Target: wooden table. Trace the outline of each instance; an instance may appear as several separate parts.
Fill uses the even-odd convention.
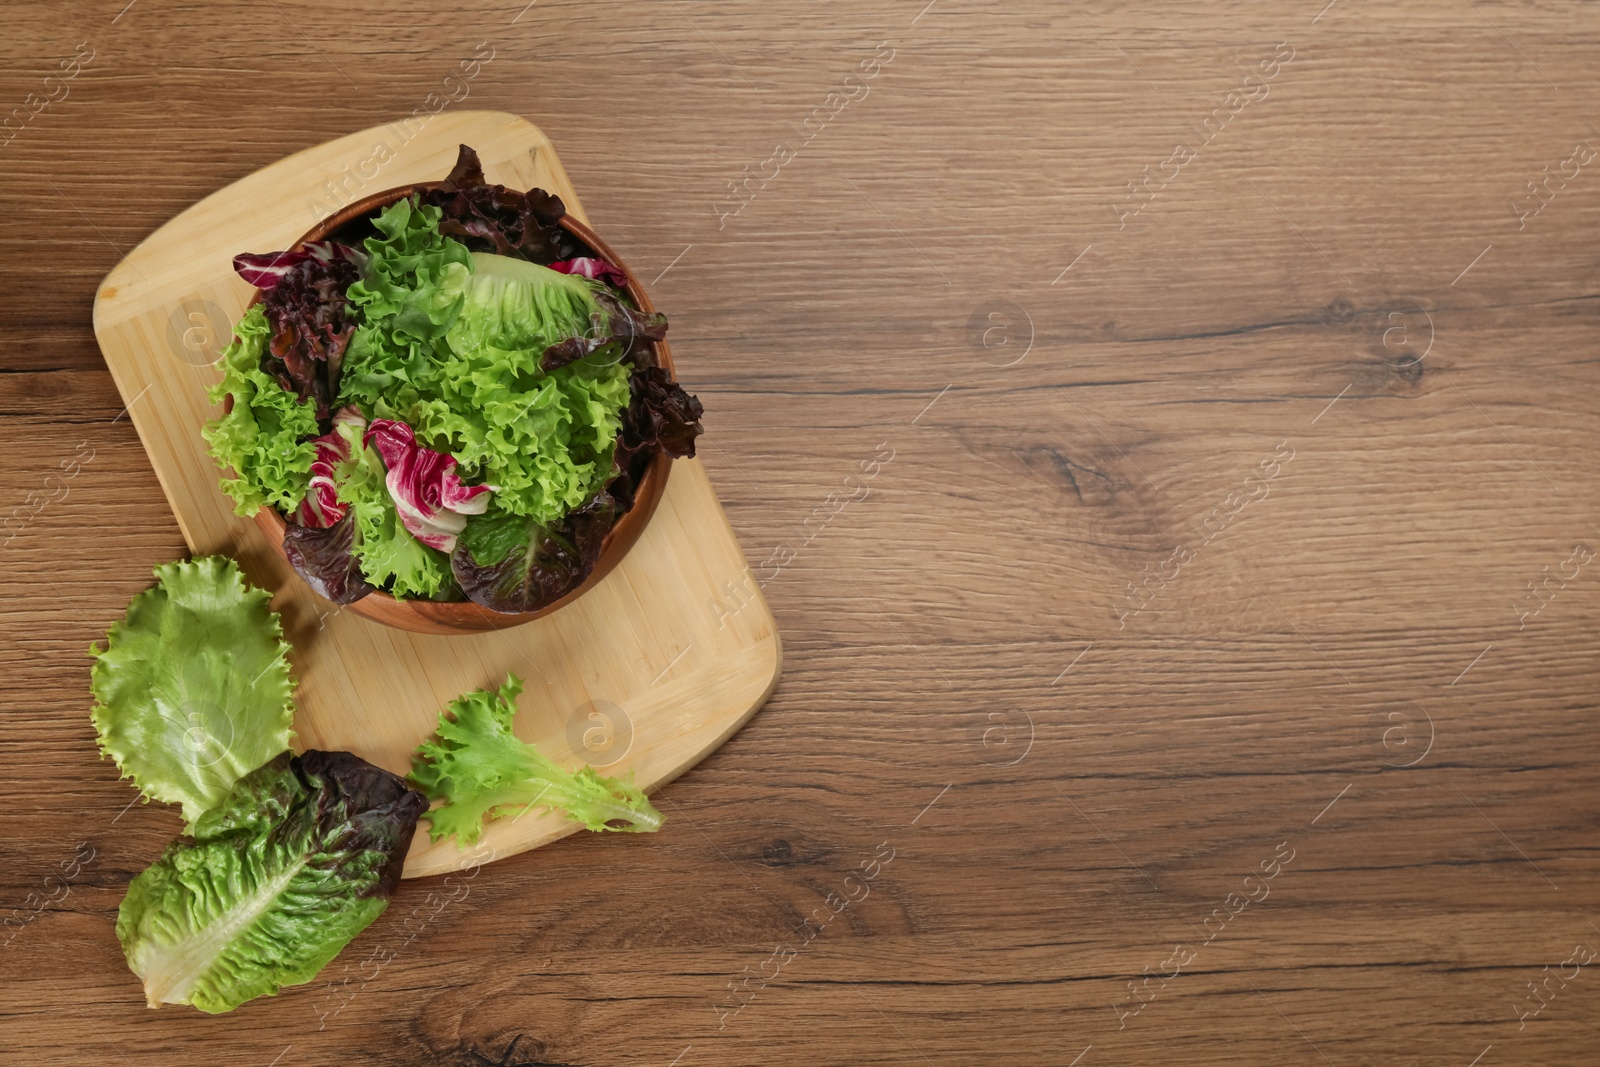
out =
[[[1591,1062],[1600,1027],[1597,682],[1600,677],[1600,498],[1596,486],[1600,15],[1572,2],[1215,4],[723,3],[207,4],[76,0],[5,7],[0,105],[24,109],[0,135],[0,518],[10,522],[0,558],[0,917],[0,1062],[32,1065],[849,1064],[1426,1063],[1458,1067]],[[659,795],[668,826],[654,838],[578,836],[452,881],[416,880],[319,981],[214,1020],[182,1007],[148,1012],[111,929],[124,887],[180,827],[173,811],[137,805],[92,745],[85,650],[183,543],[96,348],[89,317],[95,285],[128,248],[205,194],[306,145],[434,107],[488,107],[524,114],[551,136],[596,225],[641,272],[670,316],[683,377],[707,404],[704,459],[780,623],[788,656],[776,697],[730,744]]]

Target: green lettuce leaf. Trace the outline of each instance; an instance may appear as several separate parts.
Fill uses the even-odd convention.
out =
[[[440,211],[435,207],[417,207],[410,198],[390,204],[372,222],[381,235],[367,238],[365,245],[369,258],[362,278],[346,292],[361,322],[346,353],[340,381],[340,402],[357,402],[370,419],[381,402],[400,393],[415,394],[418,389],[429,389],[437,373],[435,346],[458,315],[471,260],[465,245],[439,234],[437,227]]]
[[[628,782],[601,776],[590,766],[568,773],[534,747],[517,739],[512,730],[515,698],[522,690],[522,681],[513,673],[497,693],[479,689],[457,698],[441,716],[436,741],[425,742],[415,754],[410,778],[429,798],[445,802],[427,813],[432,841],[454,834],[460,844],[471,844],[481,836],[485,818],[515,815],[537,808],[560,811],[594,831],[654,832],[664,820],[639,788]]]
[[[469,519],[450,561],[457,583],[467,598],[491,610],[507,613],[531,611],[555,601],[583,583],[595,567],[618,510],[609,492],[603,492],[550,526],[496,509],[493,503],[485,514]]]
[[[336,428],[350,443],[350,459],[336,466],[334,477],[337,499],[349,506],[355,525],[351,550],[368,582],[379,588],[392,581],[390,588],[395,596],[428,598],[455,590],[449,556],[420,543],[403,525],[385,481],[387,471],[375,450],[362,444],[362,427],[347,424]]]
[[[440,208],[417,206],[412,197],[390,204],[372,221],[381,236],[369,237],[364,243],[370,259],[362,276],[345,294],[366,321],[381,324],[389,335],[427,341],[441,336],[454,320],[461,303],[460,291],[471,265],[466,246],[439,233]]]
[[[191,836],[178,838],[153,865],[133,879],[119,910],[116,931],[132,971],[143,980],[148,1004],[190,1004],[208,1013],[226,1012],[255,997],[275,994],[280,987],[308,982],[338,951],[387,908],[425,800],[395,776],[348,753],[311,751],[296,758],[286,751],[241,779],[220,804],[200,817]]]
[[[497,486],[496,502],[501,510],[551,524],[595,495],[613,475],[612,451],[629,398],[629,367],[620,362],[616,343],[550,372],[541,369],[545,350],[566,338],[606,330],[606,320],[593,291],[604,284],[499,255],[476,253],[459,317],[445,336],[453,357],[441,367],[445,394],[452,410],[465,413],[458,423],[443,423],[451,451],[463,465],[482,467],[487,481]]]
[[[253,305],[236,325],[234,338],[220,356],[224,378],[208,392],[213,404],[232,396],[232,410],[203,427],[202,434],[218,467],[233,469],[237,477],[222,480],[221,487],[234,501],[237,514],[254,515],[264,503],[288,512],[299,506],[307,490],[316,449],[310,440],[319,434],[315,403],[303,402],[261,369],[261,359],[271,331],[261,304]]]
[[[239,778],[288,746],[293,713],[293,684],[279,616],[268,608],[271,593],[247,586],[235,561],[217,555],[156,567],[157,584],[133,598],[123,620],[110,627],[106,649],[92,648],[91,689],[96,702],[91,714],[101,749],[146,797],[180,805],[190,825],[228,792]]]
[[[407,422],[425,446],[455,456],[466,479],[494,484],[500,510],[551,524],[593,497],[614,474],[613,450],[629,395],[629,368],[620,359],[626,338],[603,344],[582,358],[548,371],[541,364],[548,348],[572,337],[609,336],[617,300],[601,298],[604,283],[499,255],[465,252],[465,247],[426,228],[436,224],[438,209],[399,202],[386,209],[377,222],[385,237],[368,239],[368,276],[349,291],[365,318],[351,343],[342,372],[340,402],[357,404],[367,416]]]
[[[546,349],[574,335],[604,328],[604,315],[594,292],[598,283],[579,275],[562,273],[528,261],[490,253],[471,253],[472,274],[465,289],[461,314],[446,333],[451,349],[458,353],[488,352],[512,361],[531,353],[535,358],[528,371],[535,369]]]

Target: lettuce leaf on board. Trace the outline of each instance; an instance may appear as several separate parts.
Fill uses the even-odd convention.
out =
[[[261,304],[253,305],[235,326],[235,337],[220,356],[224,378],[208,392],[211,402],[220,404],[231,395],[232,407],[225,415],[206,424],[201,432],[218,467],[234,469],[236,477],[221,481],[221,488],[232,498],[238,515],[252,516],[265,504],[290,513],[301,504],[309,484],[317,447],[307,439],[319,435],[316,403],[302,401],[261,368],[262,358],[271,330]]]
[[[461,845],[471,844],[481,836],[485,818],[519,814],[537,808],[560,811],[594,831],[654,832],[664,820],[638,787],[618,779],[602,777],[589,765],[571,774],[513,734],[514,702],[523,682],[513,673],[497,693],[486,690],[472,691],[454,700],[440,719],[436,740],[425,742],[415,753],[410,779],[430,798],[444,801],[443,805],[423,814],[430,822],[430,838],[436,841],[453,833]]]
[[[269,592],[247,586],[235,561],[217,555],[155,567],[156,585],[134,597],[123,620],[110,627],[106,649],[92,648],[91,688],[95,701],[91,714],[101,749],[146,797],[180,805],[190,826],[227,793],[241,777],[289,745],[293,712],[293,684],[279,615],[268,608]]]
[[[255,997],[275,994],[280,987],[307,982],[353,938],[387,908],[426,799],[394,775],[345,752],[310,751],[297,758],[286,751],[239,780],[231,792],[194,825],[192,836],[176,839],[153,865],[133,879],[119,910],[116,930],[131,970],[143,980],[148,1004],[189,1004],[208,1013],[226,1012]]]

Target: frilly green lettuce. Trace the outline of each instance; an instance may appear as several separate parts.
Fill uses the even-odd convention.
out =
[[[471,264],[465,245],[438,233],[439,207],[417,207],[409,197],[386,207],[372,222],[382,236],[367,238],[365,245],[369,258],[362,279],[353,284],[345,294],[368,323],[381,324],[382,331],[393,339],[431,340],[441,336],[454,320],[461,301],[460,292]]]
[[[426,446],[455,456],[465,478],[496,485],[495,510],[552,524],[594,496],[613,475],[613,447],[629,397],[628,367],[620,362],[620,343],[608,344],[587,357],[547,372],[540,367],[547,348],[561,341],[609,329],[607,312],[595,295],[603,283],[498,255],[473,252],[435,230],[439,209],[399,201],[375,220],[383,238],[369,238],[367,276],[349,291],[364,320],[351,343],[342,372],[340,401],[357,403],[369,417],[407,422]]]
[[[157,584],[133,598],[123,620],[110,627],[105,648],[92,647],[91,689],[96,702],[91,714],[101,749],[146,797],[182,805],[184,819],[191,825],[230,790],[240,777],[288,747],[293,713],[291,674],[279,616],[268,608],[270,593],[247,586],[235,562],[220,556],[157,566]]]
[[[318,434],[315,404],[301,401],[261,368],[261,358],[271,330],[261,304],[253,305],[235,326],[235,336],[220,357],[225,377],[208,392],[213,404],[232,396],[232,410],[205,425],[202,433],[218,466],[233,469],[236,477],[222,480],[221,487],[234,501],[237,514],[253,515],[265,504],[289,512],[298,506],[306,493],[317,449],[307,438]]]
[[[419,542],[402,524],[385,480],[387,472],[375,450],[362,444],[362,429],[356,425],[337,428],[350,441],[350,459],[336,466],[334,477],[338,499],[349,506],[356,525],[351,550],[368,582],[380,588],[392,579],[391,590],[396,597],[432,597],[454,584],[448,556]]]
[[[567,772],[534,747],[519,740],[513,733],[514,703],[523,682],[513,673],[497,693],[486,690],[472,691],[451,702],[448,713],[441,715],[436,740],[424,743],[415,754],[410,779],[430,798],[444,801],[443,805],[426,812],[432,841],[454,833],[461,844],[473,844],[481,835],[485,818],[543,808],[564,813],[591,830],[654,832],[664,819],[635,784],[601,776],[589,765],[574,773]]]

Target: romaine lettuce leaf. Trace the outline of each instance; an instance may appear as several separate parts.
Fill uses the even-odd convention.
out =
[[[91,689],[96,702],[91,715],[103,751],[146,797],[182,805],[184,818],[191,825],[249,771],[288,746],[293,713],[291,674],[279,616],[268,608],[269,592],[247,586],[235,561],[217,555],[156,567],[157,584],[133,598],[123,620],[110,627],[106,649],[92,648]]]
[[[468,599],[502,614],[531,611],[553,602],[577,587],[588,577],[599,557],[605,538],[615,522],[618,509],[608,492],[602,493],[549,526],[499,509],[469,520],[450,561],[457,582]]]
[[[311,751],[296,758],[286,751],[241,779],[221,803],[198,819],[191,837],[178,838],[153,865],[133,879],[119,910],[116,931],[132,971],[143,980],[148,1005],[189,1004],[208,1013],[226,1012],[255,997],[275,994],[280,987],[307,982],[353,938],[387,908],[425,800],[395,776],[348,753]]]
[[[445,802],[427,813],[432,841],[455,833],[459,844],[471,844],[481,836],[484,819],[541,808],[562,812],[594,831],[654,832],[664,820],[638,787],[615,778],[602,777],[589,765],[571,774],[513,734],[514,702],[523,682],[513,673],[497,693],[479,689],[457,698],[441,716],[436,740],[423,743],[414,757],[410,778],[431,798]]]
[[[271,330],[261,304],[253,305],[235,326],[235,336],[220,357],[225,377],[208,394],[214,404],[232,396],[232,410],[203,427],[203,436],[218,467],[234,469],[236,477],[222,480],[221,487],[234,501],[237,514],[254,515],[264,503],[290,513],[301,503],[309,484],[317,447],[308,439],[319,435],[316,404],[302,401],[261,368],[262,356]]]

